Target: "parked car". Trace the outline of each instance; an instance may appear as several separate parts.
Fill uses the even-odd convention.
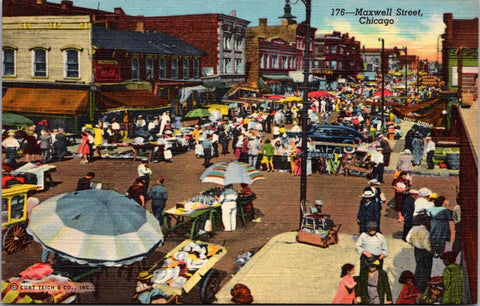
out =
[[[337,143],[348,143],[357,144],[361,142],[366,142],[365,136],[358,131],[352,128],[346,126],[340,125],[313,125],[307,132],[307,136],[313,141],[317,141]],[[289,131],[286,136],[293,137],[301,137],[301,132],[293,132]]]

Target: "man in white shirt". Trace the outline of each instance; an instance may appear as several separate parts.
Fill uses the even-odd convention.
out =
[[[424,187],[419,190],[419,193],[420,197],[415,200],[415,211],[414,209],[413,217],[417,216],[419,213],[428,211],[429,208],[433,206],[433,203],[429,201],[429,197],[432,193],[430,189]]]
[[[427,286],[427,282],[430,278],[433,262],[433,254],[430,243],[429,222],[426,217],[420,217],[420,216],[414,219],[414,223],[417,226],[413,226],[406,237],[406,241],[414,247],[414,253],[416,265],[415,274],[415,286],[422,292],[424,292]]]
[[[143,159],[141,163],[137,168],[138,177],[144,179],[144,184],[143,186],[146,193],[148,190],[149,182],[152,171],[148,166],[148,161],[144,160]]]
[[[159,133],[162,134],[163,134],[163,131],[167,122],[171,122],[170,113],[170,111],[167,111],[162,114],[160,122],[160,129]]]
[[[383,183],[384,163],[383,148],[381,147],[376,147],[376,152],[372,154],[371,161],[373,165],[372,175],[372,179],[377,179],[378,182]]]
[[[142,128],[145,129],[146,127],[146,121],[144,120],[142,115],[139,115],[136,122],[136,128],[138,129]]]
[[[434,165],[433,158],[435,151],[435,144],[431,137],[430,136],[425,138],[427,143],[426,144],[426,151],[425,149],[426,154],[426,158],[428,169],[434,169]]]
[[[113,137],[112,139],[113,143],[117,143],[121,142],[121,137],[122,139],[120,132],[121,127],[119,123],[116,120],[116,118],[113,118],[112,121],[111,126],[113,133]]]

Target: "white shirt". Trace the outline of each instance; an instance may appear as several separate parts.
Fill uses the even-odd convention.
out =
[[[428,230],[426,229],[424,225],[420,225],[418,226],[413,226],[409,232],[406,237],[406,241],[413,246],[420,249],[425,249],[431,252],[430,234]]]
[[[426,147],[426,152],[431,151],[435,151],[435,143],[432,141],[428,141]]]
[[[420,213],[423,210],[427,211],[429,208],[434,206],[434,204],[428,200],[429,199],[425,197],[421,197],[417,199],[416,199],[414,204],[415,208],[415,210],[413,214],[414,217]]]
[[[148,124],[148,129],[149,131],[157,127],[158,125],[158,120],[155,120],[151,122]]]
[[[376,164],[384,163],[384,158],[383,154],[377,151],[378,152],[373,153],[371,159],[372,162]]]
[[[141,177],[146,175],[149,176],[152,174],[152,170],[142,163],[142,164],[139,165],[137,169],[138,176]]]
[[[120,124],[118,122],[114,122],[111,124],[112,130],[120,130]]]

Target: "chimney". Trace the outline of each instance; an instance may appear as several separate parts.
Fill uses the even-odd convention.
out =
[[[259,26],[262,27],[267,27],[267,18],[259,18]]]
[[[71,9],[73,5],[73,1],[67,0],[62,0],[61,5],[61,9],[66,10],[67,10]]]
[[[118,15],[125,15],[125,13],[121,7],[117,7],[115,8],[114,9],[114,13]]]

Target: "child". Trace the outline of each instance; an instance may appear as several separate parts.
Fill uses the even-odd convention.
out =
[[[421,297],[422,295],[418,288],[413,284],[415,278],[414,273],[408,270],[406,270],[401,273],[399,280],[399,283],[403,285],[402,289],[399,295],[396,304],[416,304],[416,299]]]
[[[342,266],[341,271],[341,277],[342,279],[340,283],[336,294],[332,304],[356,304],[354,288],[357,283],[353,280],[353,275],[355,272],[355,265],[347,263]]]

